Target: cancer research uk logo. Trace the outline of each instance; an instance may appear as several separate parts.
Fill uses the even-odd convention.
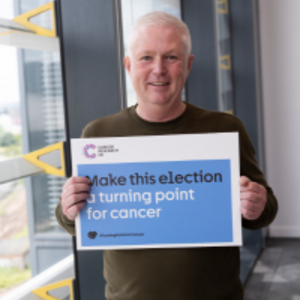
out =
[[[109,153],[118,152],[119,150],[120,149],[116,149],[114,145],[99,145],[97,146],[93,144],[86,144],[83,149],[83,153],[82,153],[86,158],[91,159],[98,157],[96,156],[100,157],[104,156],[104,153]],[[96,149],[97,147],[97,151]]]
[[[92,144],[88,144],[84,146],[83,151],[83,155],[87,158],[92,159],[96,157],[96,154],[95,153],[91,153],[94,152],[90,150],[90,149],[94,150],[96,147],[96,146]]]

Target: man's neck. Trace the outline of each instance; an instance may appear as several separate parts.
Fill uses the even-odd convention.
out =
[[[166,107],[158,105],[154,105],[151,108],[147,107],[147,108],[140,104],[136,107],[136,112],[140,118],[150,122],[165,122],[170,121],[177,118],[178,117],[183,113],[186,107],[186,105],[183,101],[179,103],[181,104],[174,107]]]

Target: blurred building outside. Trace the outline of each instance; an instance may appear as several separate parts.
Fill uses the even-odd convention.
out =
[[[28,261],[29,249],[26,196],[24,180],[18,180],[0,185],[0,297],[9,291],[15,286],[23,282],[31,277],[30,268]],[[19,86],[19,80],[17,60],[17,49],[13,47],[0,45],[0,161],[7,160],[22,155],[22,135],[20,107]],[[13,1],[2,0],[0,4],[0,17],[10,19],[14,17],[14,13]],[[0,170],[0,172],[5,172],[5,170]]]

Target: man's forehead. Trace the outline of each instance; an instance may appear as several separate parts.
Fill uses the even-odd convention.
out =
[[[158,37],[161,37],[163,31],[166,33],[170,34],[174,34],[180,36],[181,36],[181,33],[179,29],[175,26],[171,24],[145,24],[140,26],[135,29],[135,35],[140,36],[138,35],[143,35],[151,33],[151,35],[154,35]]]
[[[179,30],[175,26],[163,25],[161,26],[153,25],[151,26],[143,26],[138,28],[135,32],[131,45],[135,50],[139,52],[144,51],[142,52],[147,52],[155,51],[159,45],[159,42],[164,43],[168,40],[169,46],[164,52],[172,52],[178,51],[178,46],[181,46],[182,42],[182,37]]]

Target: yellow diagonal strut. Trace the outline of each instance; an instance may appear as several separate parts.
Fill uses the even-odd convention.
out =
[[[217,9],[218,13],[223,14],[228,14],[229,10],[229,7],[228,0],[219,0],[221,1],[217,1]]]
[[[229,55],[225,55],[219,58],[219,66],[221,69],[230,70],[231,68],[231,56]]]
[[[32,292],[40,297],[45,300],[60,300],[48,294],[49,291],[60,288],[65,286],[69,286],[70,290],[70,300],[74,300],[72,278],[70,278],[62,281],[45,286],[34,290],[32,290]]]
[[[25,159],[39,167],[43,169],[46,173],[63,177],[67,176],[66,175],[65,168],[64,155],[64,151],[63,142],[60,142],[49,146],[27,154],[22,156]],[[56,168],[40,160],[39,161],[39,157],[56,150],[60,150],[61,164],[61,169]]]
[[[37,34],[39,35],[52,37],[56,37],[55,15],[54,4],[54,2],[50,2],[46,4],[30,11],[21,15],[20,15],[13,19],[16,22],[32,30]],[[51,9],[52,17],[52,30],[50,30],[32,23],[28,20],[33,17],[47,11]]]

